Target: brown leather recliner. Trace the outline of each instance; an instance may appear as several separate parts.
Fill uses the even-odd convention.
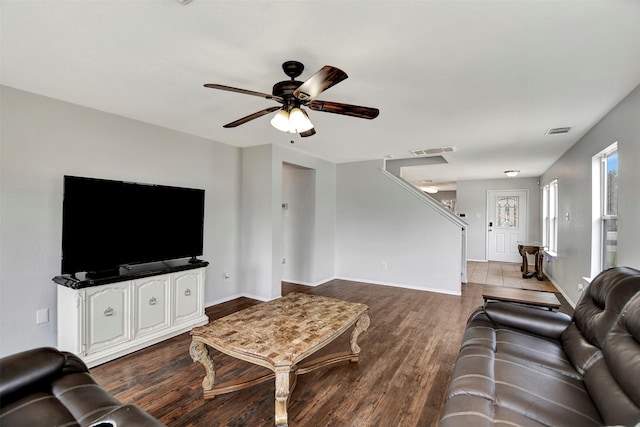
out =
[[[637,425],[640,421],[640,271],[625,267],[617,267],[601,272],[587,288],[575,308],[573,319],[564,314],[521,305],[499,302],[490,302],[474,311],[468,321],[440,420],[440,426],[491,426],[498,424],[533,426]]]
[[[46,347],[34,349],[4,357],[0,361],[0,425],[4,427],[25,426],[31,427],[70,426],[95,426],[106,427],[110,423],[115,426],[159,427],[164,425],[135,405],[123,405],[94,381],[83,361],[73,354]]]

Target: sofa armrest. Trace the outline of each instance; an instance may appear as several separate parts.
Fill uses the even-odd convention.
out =
[[[81,360],[70,354],[63,353],[54,348],[44,347],[25,351],[4,357],[0,361],[0,370],[2,374],[0,378],[0,401],[7,402],[22,395],[28,394],[39,388],[42,383],[47,383],[62,374],[63,370],[67,372],[87,372],[87,368]],[[66,363],[70,357],[75,358],[71,364]]]
[[[571,323],[571,317],[563,313],[550,311],[518,304],[503,302],[487,302],[484,309],[487,316],[493,322],[525,331],[549,338],[556,339],[560,339],[562,333]]]
[[[121,406],[109,413],[103,416],[98,420],[92,423],[91,426],[101,427],[105,427],[111,424],[115,427],[166,427],[166,426],[135,405],[128,404]]]

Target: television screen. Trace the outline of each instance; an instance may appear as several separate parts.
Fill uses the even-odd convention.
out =
[[[203,252],[204,190],[69,176],[64,176],[64,189],[62,239],[62,274],[73,274],[79,272],[94,273],[106,270],[115,270],[124,265],[200,256]]]

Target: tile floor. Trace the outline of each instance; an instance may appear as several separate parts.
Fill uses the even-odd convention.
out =
[[[558,292],[555,286],[546,278],[541,282],[534,277],[527,279],[522,278],[520,267],[521,263],[506,263],[490,261],[491,262],[479,262],[467,261],[467,274],[468,282],[473,283],[497,286],[518,288],[554,292]],[[534,270],[534,266],[530,266],[530,271]]]

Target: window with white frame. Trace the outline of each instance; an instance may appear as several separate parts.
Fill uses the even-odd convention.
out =
[[[600,182],[599,189],[599,227],[600,243],[599,245],[600,271],[617,265],[617,218],[618,196],[618,158],[617,143],[615,143],[599,154],[599,178]]]
[[[543,188],[543,198],[542,202],[543,210],[542,216],[543,220],[542,229],[543,227],[543,245],[547,251],[553,254],[557,254],[558,209],[558,180],[556,179]]]

